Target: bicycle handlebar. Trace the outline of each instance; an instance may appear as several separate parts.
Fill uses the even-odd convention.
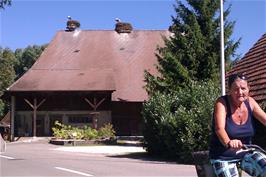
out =
[[[266,151],[264,149],[257,145],[252,144],[246,145],[248,144],[244,144],[243,147],[244,149],[248,149],[252,148],[256,150],[258,150],[264,153],[265,155],[266,153]]]
[[[265,154],[266,154],[266,151],[264,149],[257,145],[251,144],[244,144],[242,148],[236,152],[237,154],[243,152],[252,152],[256,151],[256,150],[261,152]]]

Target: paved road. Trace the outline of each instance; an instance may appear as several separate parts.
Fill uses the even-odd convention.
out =
[[[18,176],[33,177],[66,176],[78,177],[81,176],[112,177],[156,177],[174,176],[179,177],[197,176],[194,166],[177,164],[173,162],[167,162],[155,160],[148,157],[144,150],[140,147],[125,147],[113,146],[104,147],[100,146],[96,147],[63,147],[49,144],[46,142],[21,142],[17,143],[8,143],[7,146],[6,152],[0,154],[0,177],[13,177]]]

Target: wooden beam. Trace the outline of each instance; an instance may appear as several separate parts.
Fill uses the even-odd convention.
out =
[[[10,120],[11,127],[10,136],[10,140],[13,141],[14,141],[14,124],[15,120],[14,122],[15,118],[15,108],[16,110],[15,105],[16,100],[15,96],[11,96],[11,105]]]
[[[43,99],[38,105],[37,102],[37,98],[34,98],[33,103],[33,104],[29,101],[30,100],[24,99],[27,104],[33,109],[33,118],[32,123],[33,137],[36,137],[36,126],[37,114],[37,110],[46,100],[47,99]]]
[[[90,102],[91,101],[86,98],[84,98],[87,103],[92,107],[95,112],[96,108],[94,104]]]
[[[25,102],[33,109],[34,109],[34,105],[30,103],[30,101],[26,99],[24,99]]]
[[[97,104],[97,100],[95,96],[93,99],[93,104],[89,99],[85,98],[84,99],[93,109],[95,112],[99,106],[105,101],[105,98],[102,98]]]
[[[37,106],[38,109],[46,100],[47,99],[43,99]]]
[[[104,99],[100,99],[102,100],[100,101],[96,104],[96,108],[98,108],[105,100],[105,98],[102,98]]]
[[[33,108],[34,106],[33,111],[33,137],[36,137],[36,121],[37,117],[36,119],[37,115],[37,100],[38,99],[34,98],[34,102],[33,106],[34,104]]]
[[[85,98],[83,99],[93,108],[94,114],[92,114],[93,123],[93,127],[94,129],[98,129],[98,114],[96,114],[96,111],[99,106],[105,101],[105,98],[102,98],[97,104],[97,100],[95,96],[93,99],[93,104],[89,99]]]

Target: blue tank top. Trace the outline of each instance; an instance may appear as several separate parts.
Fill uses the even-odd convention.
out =
[[[227,112],[226,116],[225,129],[230,139],[239,139],[244,144],[251,144],[252,138],[255,134],[253,124],[253,120],[252,111],[248,101],[246,100],[244,103],[248,110],[248,116],[247,120],[244,124],[240,125],[237,124],[233,121],[232,116],[230,105],[228,100],[228,96],[226,95],[227,96],[222,96],[222,99],[224,99],[226,103],[226,108]],[[209,155],[211,159],[218,159],[231,160],[238,159],[242,158],[244,154],[242,153],[236,154],[236,151],[231,149],[226,148],[220,141],[215,131],[215,120],[213,117],[212,124],[212,132],[209,149]]]

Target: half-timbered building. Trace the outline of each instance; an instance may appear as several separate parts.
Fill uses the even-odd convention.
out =
[[[132,30],[132,28],[121,30],[80,30],[74,27],[67,30],[58,31],[50,43],[32,67],[19,79],[10,86],[5,93],[9,98],[11,107],[10,111],[11,127],[11,136],[51,136],[53,127],[56,120],[66,124],[70,124],[75,126],[90,125],[97,129],[107,123],[112,123],[116,131],[117,135],[140,135],[142,127],[141,112],[143,102],[149,98],[144,88],[145,84],[144,79],[144,69],[154,74],[157,72],[155,66],[157,59],[155,55],[157,46],[164,46],[163,36],[170,36],[169,30]]]

